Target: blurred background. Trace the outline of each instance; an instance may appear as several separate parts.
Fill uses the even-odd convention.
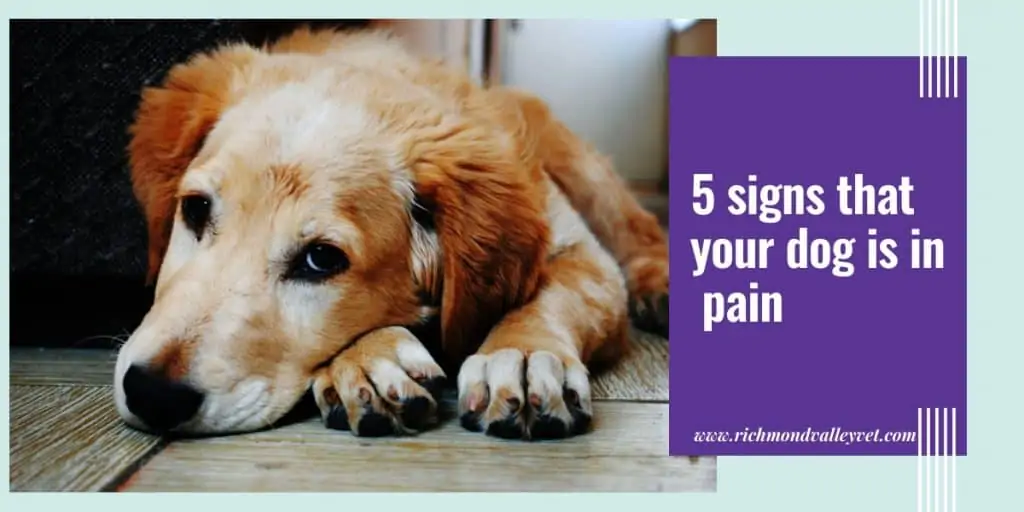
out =
[[[651,211],[667,223],[668,137],[668,59],[672,56],[713,56],[717,54],[716,21],[704,19],[598,20],[449,20],[367,20],[11,21],[11,210],[11,345],[90,348],[111,346],[134,329],[150,306],[152,290],[144,288],[146,237],[142,216],[132,195],[126,159],[127,132],[143,86],[158,83],[172,65],[228,40],[261,44],[303,24],[356,29],[369,26],[387,26],[409,42],[410,48],[463,68],[481,83],[510,85],[527,89],[543,98],[563,122],[612,158],[618,172]]]
[[[668,88],[667,61],[670,56],[717,56],[717,22],[711,19],[585,20],[516,20],[381,20],[413,43],[419,51],[440,57],[465,68],[482,82],[520,87],[529,90],[543,98],[567,125],[612,158],[618,171],[637,191],[646,195],[667,192]]]

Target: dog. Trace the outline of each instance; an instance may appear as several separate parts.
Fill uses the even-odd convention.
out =
[[[476,84],[466,73],[408,51],[397,38],[383,30],[343,31],[302,28],[268,45],[226,44],[172,67],[162,84],[144,89],[131,129],[128,152],[133,190],[147,222],[149,283],[155,287],[153,305],[118,353],[114,379],[115,406],[127,425],[156,434],[196,435],[241,433],[271,427],[311,391],[326,426],[366,437],[414,434],[438,425],[438,388],[450,374],[456,374],[459,418],[464,428],[497,437],[526,440],[567,438],[588,431],[593,413],[590,384],[592,368],[617,361],[628,347],[629,321],[650,331],[668,332],[668,240],[656,217],[642,208],[603,156],[556,119],[543,101],[525,91]],[[439,341],[433,351],[416,329],[436,325]]]

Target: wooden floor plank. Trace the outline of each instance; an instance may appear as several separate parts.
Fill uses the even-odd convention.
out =
[[[663,338],[634,329],[631,332],[630,350],[622,361],[606,371],[596,376],[592,384],[595,399],[602,400],[658,402],[667,402],[669,398],[668,385],[668,341]]]
[[[10,382],[11,386],[22,385],[34,386],[39,385],[112,385],[113,372],[116,361],[116,352],[100,349],[36,349],[12,347],[10,354]]]
[[[666,339],[634,329],[631,333],[631,350],[625,359],[610,369],[596,376],[593,385],[593,399],[598,400],[615,400],[668,402],[668,344]],[[74,384],[97,385],[110,385],[117,354],[110,351],[94,349],[51,349],[47,350],[12,348],[10,385],[63,385]]]
[[[147,462],[123,488],[128,491],[385,491],[390,492],[413,491],[714,491],[716,487],[716,459],[668,458],[668,404],[618,403],[604,402],[596,404],[595,431],[570,440],[542,442],[503,441],[463,430],[456,421],[448,421],[441,429],[414,437],[382,439],[358,439],[345,432],[326,430],[318,420],[264,432],[208,439],[176,441]]]
[[[12,385],[10,389],[10,490],[15,491],[94,491],[103,489],[132,469],[161,444],[159,439],[131,430],[122,423],[114,408],[110,386],[34,386]]]

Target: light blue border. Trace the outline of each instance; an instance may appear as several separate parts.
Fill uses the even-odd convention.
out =
[[[1020,153],[1022,112],[1019,37],[1024,1],[959,1],[959,54],[969,56],[971,98],[969,102],[969,435],[970,455],[957,463],[959,511],[1012,508],[1019,483],[1017,427],[1019,418],[1024,336],[1015,321],[1021,317],[1024,303],[1016,289],[1023,285],[1021,191],[1024,187],[1024,167]],[[203,0],[185,0],[156,4],[124,0],[58,1],[7,3],[9,17],[74,18],[123,17],[355,17],[571,17],[575,18],[704,17],[719,18],[719,50],[722,55],[918,55],[918,0],[701,0],[688,2],[644,0],[598,4],[587,0],[524,0],[493,6],[478,1],[421,1],[331,2],[252,0],[239,7]],[[385,502],[409,510],[457,510],[463,507],[491,510],[611,508],[701,510],[872,511],[916,509],[916,461],[911,458],[720,458],[717,494],[583,496],[579,495],[374,495],[337,498],[324,495],[290,496],[202,496],[6,495],[5,510],[27,510],[30,505],[80,510],[130,510],[233,509],[278,511],[301,508],[380,508]],[[9,175],[0,176],[2,211],[9,221]],[[0,275],[4,302],[8,301],[9,281],[7,272]],[[9,28],[5,23],[0,41],[9,56]],[[3,140],[3,161],[9,161],[9,137]],[[9,248],[4,244],[0,259],[9,266]],[[9,333],[9,318],[3,315],[1,333]],[[0,347],[4,361],[9,361],[8,342]],[[9,240],[8,222],[2,222],[3,240]],[[9,429],[3,428],[0,437],[9,442]],[[4,115],[3,127],[10,131],[9,116]],[[3,396],[8,396],[8,380],[3,380]]]

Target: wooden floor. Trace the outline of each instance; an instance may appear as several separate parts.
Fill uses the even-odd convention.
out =
[[[115,354],[105,351],[12,349],[10,393],[11,447],[10,487],[12,491],[464,491],[716,491],[716,459],[666,457],[668,444],[668,385],[666,340],[633,331],[635,351],[625,361],[595,381],[595,428],[587,435],[564,441],[537,442],[505,441],[465,431],[452,420],[437,430],[412,437],[385,439],[358,439],[345,432],[327,430],[315,419],[260,433],[207,439],[167,442],[125,427],[114,410],[110,384]]]

